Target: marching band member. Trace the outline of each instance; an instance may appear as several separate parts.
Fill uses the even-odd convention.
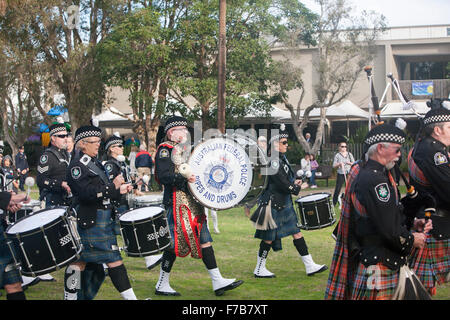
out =
[[[188,139],[187,120],[182,117],[175,116],[167,119],[164,131],[169,139],[158,146],[155,158],[155,179],[164,186],[164,192],[163,203],[165,207],[171,236],[171,248],[164,251],[162,259],[159,279],[156,285],[156,295],[180,296],[180,294],[171,288],[169,281],[170,272],[177,256],[184,257],[190,253],[193,258],[202,259],[211,277],[213,290],[217,296],[223,295],[225,291],[234,289],[244,282],[239,280],[223,278],[217,265],[213,248],[211,243],[212,239],[208,229],[205,225],[205,216],[204,209],[193,197],[188,190],[188,182],[192,183],[196,180],[194,174],[184,177],[180,172],[180,165],[186,162],[188,156],[183,148]],[[188,242],[185,237],[189,238]]]
[[[123,157],[123,141],[119,133],[115,133],[105,141],[105,150],[107,153],[107,161],[105,161],[104,166],[108,175],[110,180],[112,181],[119,175],[123,174],[126,179],[125,183],[131,182],[130,169],[128,165],[119,157]],[[125,194],[120,197],[120,200],[113,200],[114,213],[116,220],[116,235],[120,235],[118,217],[126,211],[130,209],[128,200]],[[149,256],[144,257],[147,268],[150,270],[156,266],[161,262],[162,254]]]
[[[77,227],[83,247],[80,259],[66,268],[65,277],[65,299],[93,299],[104,279],[104,274],[102,264],[105,263],[108,267],[108,273],[114,286],[125,300],[137,300],[130,283],[127,272],[120,254],[114,229],[115,222],[113,218],[111,201],[120,199],[122,195],[132,190],[131,184],[126,184],[122,175],[116,177],[111,182],[103,166],[97,158],[101,140],[102,130],[95,126],[89,125],[80,127],[76,132],[75,139],[75,148],[80,151],[70,164],[68,171],[68,183],[78,204],[77,209]]]
[[[408,157],[408,164],[411,183],[420,194],[432,195],[436,202],[436,212],[431,217],[433,228],[427,236],[425,249],[421,250],[415,250],[410,264],[432,296],[436,293],[436,284],[441,284],[449,281],[450,261],[450,200],[449,196],[450,184],[450,157],[446,148],[450,147],[450,109],[443,107],[447,103],[450,107],[450,101],[433,100],[431,105],[432,109],[424,116],[422,134],[416,142]],[[419,218],[423,218],[423,207],[418,209],[422,209]]]
[[[67,195],[71,193],[70,188],[67,183],[66,174],[67,167],[69,166],[70,158],[67,150],[67,143],[68,133],[64,123],[58,123],[50,126],[50,146],[43,153],[40,158],[37,168],[37,173],[36,182],[39,188],[41,200],[45,200],[46,207],[67,205],[65,199]]]
[[[269,142],[272,153],[275,151],[279,153],[279,157],[271,162],[271,168],[275,170],[275,174],[269,176],[268,184],[266,189],[258,201],[259,205],[250,219],[255,223],[256,230],[254,238],[261,239],[256,266],[254,270],[254,276],[258,278],[271,278],[276,276],[266,268],[266,259],[271,248],[275,251],[282,250],[281,243],[281,238],[291,235],[293,236],[293,243],[300,255],[305,266],[307,275],[310,276],[327,270],[327,266],[314,263],[303,236],[298,225],[298,220],[292,202],[292,195],[298,195],[300,191],[302,180],[295,179],[295,175],[285,155],[288,147],[288,133],[282,126],[280,133],[272,137]]]
[[[351,168],[342,207],[341,219],[338,226],[337,238],[325,295],[325,299],[383,300],[388,299],[430,299],[418,278],[406,267],[407,259],[413,247],[418,248],[423,247],[425,243],[424,233],[412,232],[406,227],[407,218],[403,213],[399,204],[399,197],[396,184],[389,170],[394,166],[400,155],[401,146],[405,140],[405,134],[398,128],[388,124],[382,124],[372,129],[365,138],[365,163],[359,162]],[[424,228],[425,232],[431,230],[431,222],[425,225],[425,220],[417,220],[414,228]],[[410,294],[411,282],[422,295],[418,297]]]
[[[26,298],[22,286],[22,280],[19,269],[16,266],[13,258],[7,244],[4,232],[6,228],[6,221],[4,216],[0,215],[0,287],[4,287],[7,294],[6,296],[7,300],[26,300]],[[9,192],[0,192],[0,208],[5,212],[9,211],[11,212],[15,212],[21,208],[21,202],[29,202],[30,198],[25,194],[16,195]]]

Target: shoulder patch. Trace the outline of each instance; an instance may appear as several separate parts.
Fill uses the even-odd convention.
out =
[[[388,202],[390,198],[390,191],[387,183],[383,183],[379,184],[375,187],[375,191],[378,199],[383,202]]]
[[[447,158],[443,153],[440,152],[436,152],[434,156],[434,161],[436,165],[440,165],[443,164],[448,163],[448,159]]]
[[[40,157],[40,163],[43,164],[47,163],[48,159],[48,155],[44,154]]]
[[[107,163],[106,165],[105,163],[105,169],[108,173],[112,172],[113,168],[112,164],[111,163]]]
[[[81,176],[81,168],[77,166],[71,169],[71,174],[72,178],[76,180],[77,179]]]
[[[169,150],[165,149],[161,149],[160,154],[159,152],[160,158],[165,158],[169,157]]]

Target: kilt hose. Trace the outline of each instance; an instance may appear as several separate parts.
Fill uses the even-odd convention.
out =
[[[411,255],[409,266],[414,271],[430,294],[435,296],[436,292],[436,284],[440,285],[448,281],[446,278],[450,271],[450,239],[440,240],[435,239],[432,235],[427,234],[426,245],[424,249],[414,249]]]
[[[10,250],[9,250],[4,233],[4,229],[2,224],[0,221],[0,288],[4,286],[4,285],[8,285],[16,283],[22,283],[22,278],[20,274],[19,270],[14,264],[14,260]]]
[[[111,215],[111,209],[97,209],[97,218],[96,223],[92,228],[85,229],[78,227],[78,231],[83,245],[83,249],[79,261],[84,262],[89,262],[102,264],[103,263],[109,263],[121,260],[122,259],[117,242],[115,231],[116,222]]]

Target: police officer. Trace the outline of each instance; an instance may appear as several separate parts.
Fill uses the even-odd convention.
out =
[[[21,284],[22,280],[19,269],[15,266],[14,260],[8,247],[4,233],[6,226],[6,221],[4,216],[0,213],[0,287],[4,287],[7,294],[6,296],[7,300],[26,300],[26,298]],[[0,192],[0,208],[5,212],[15,212],[21,208],[21,203],[29,202],[30,198],[27,198],[26,194],[16,195],[9,192]]]
[[[365,163],[359,163],[351,169],[349,182],[344,199],[343,210],[338,230],[338,234],[326,291],[325,298],[332,299],[377,300],[416,298],[428,299],[429,296],[417,278],[407,267],[407,259],[413,247],[422,248],[425,243],[425,234],[411,231],[406,226],[406,218],[403,213],[395,181],[389,170],[393,168],[401,153],[401,146],[405,140],[405,134],[398,128],[388,124],[382,124],[372,129],[365,138]],[[405,281],[411,281],[422,295],[421,297],[411,296]],[[425,225],[425,220],[416,220],[415,228],[423,228],[427,233],[431,227],[430,221]],[[355,167],[360,171],[355,174]]]
[[[104,166],[108,174],[111,181],[117,176],[122,174],[125,178],[125,182],[131,182],[130,171],[129,166],[125,163],[123,153],[123,141],[118,132],[116,132],[105,141],[105,150],[107,153],[107,161],[105,161]],[[114,208],[116,218],[126,211],[130,209],[127,195],[123,194],[120,198],[120,200],[114,200],[112,201]],[[161,262],[162,254],[147,256],[144,258],[148,269],[151,270]],[[120,226],[116,220],[116,229]],[[115,234],[121,234],[118,229]]]
[[[68,170],[68,182],[77,203],[77,225],[83,249],[80,259],[67,267],[65,274],[65,299],[79,299],[80,296],[89,299],[93,298],[95,294],[85,295],[90,291],[89,287],[93,282],[86,278],[86,267],[90,264],[95,264],[103,270],[102,264],[105,263],[108,267],[108,272],[114,286],[125,300],[137,300],[130,283],[117,243],[114,227],[115,223],[113,219],[111,201],[120,199],[121,195],[125,194],[133,188],[130,184],[125,184],[123,176],[119,175],[111,182],[104,168],[97,157],[101,141],[102,130],[95,126],[90,125],[81,127],[76,131],[75,140],[75,147],[80,151],[70,164]],[[101,283],[93,290],[98,290]]]
[[[223,295],[225,291],[234,289],[242,284],[241,280],[223,278],[217,265],[212,244],[212,238],[206,225],[204,207],[197,202],[188,191],[188,182],[195,182],[195,176],[191,174],[184,176],[180,173],[180,165],[187,161],[189,154],[184,148],[189,143],[188,138],[187,121],[184,117],[173,116],[166,121],[164,131],[169,139],[158,146],[155,158],[155,180],[164,186],[163,203],[165,207],[172,241],[171,248],[164,251],[160,269],[160,274],[155,290],[156,295],[179,296],[180,294],[170,287],[169,279],[171,270],[177,256],[185,257],[189,254],[195,258],[201,258],[207,269],[212,280],[212,287],[217,296]],[[187,220],[191,223],[181,223],[180,219]],[[191,240],[186,242],[185,234]],[[174,207],[178,212],[172,212]],[[187,211],[190,210],[190,216]]]
[[[432,108],[424,117],[420,136],[408,156],[408,164],[411,182],[419,193],[432,196],[436,203],[435,213],[431,215],[433,228],[427,236],[427,243],[424,250],[415,250],[411,262],[412,267],[432,295],[436,294],[436,285],[445,283],[449,281],[450,263],[450,199],[449,195],[450,187],[450,158],[447,149],[450,145],[450,101],[436,99],[427,103]],[[422,208],[418,208],[417,218],[424,218],[423,202]]]
[[[24,147],[23,145],[19,147],[19,152],[16,154],[15,159],[15,166],[17,171],[19,175],[19,187],[21,191],[25,191],[24,187],[24,183],[29,171],[29,166],[27,160],[27,158],[24,152]]]
[[[266,268],[266,259],[271,248],[275,251],[282,250],[281,239],[292,234],[293,239],[293,243],[300,255],[305,266],[307,275],[310,276],[327,270],[327,266],[314,263],[303,236],[298,226],[297,216],[293,207],[291,195],[298,195],[300,191],[302,180],[297,179],[285,155],[288,147],[288,133],[282,123],[280,132],[272,137],[269,141],[272,159],[271,168],[274,174],[269,175],[268,186],[258,201],[259,205],[254,214],[252,215],[251,220],[255,222],[256,231],[254,237],[261,240],[257,257],[257,262],[254,272],[254,276],[258,278],[272,278],[276,276]],[[270,207],[266,208],[269,204],[270,199]]]
[[[67,167],[69,166],[70,158],[67,150],[67,139],[69,135],[65,126],[64,123],[58,123],[50,126],[50,146],[43,153],[40,158],[37,168],[37,175],[36,180],[40,193],[40,200],[45,200],[46,208],[53,206],[59,206],[68,205],[67,201],[67,196],[71,194],[71,190],[67,183],[66,174]]]

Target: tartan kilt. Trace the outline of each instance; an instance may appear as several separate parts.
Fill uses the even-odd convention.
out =
[[[85,229],[78,227],[78,231],[83,245],[83,248],[79,262],[108,263],[118,261],[122,259],[117,243],[116,235],[114,230],[116,223],[112,218],[110,209],[97,209],[97,218],[96,223],[92,228]]]
[[[7,271],[6,270],[9,265],[14,264],[14,260],[7,244],[2,223],[0,222],[0,288],[4,286],[4,285],[8,285],[16,283],[22,283],[22,278],[20,274],[19,269],[13,266],[11,270]]]
[[[301,231],[297,224],[298,224],[298,218],[292,203],[291,197],[289,195],[285,204],[285,208],[279,211],[272,207],[271,210],[272,216],[278,228],[273,229],[263,230],[256,230],[254,237],[262,240],[273,241],[280,240],[285,237],[299,233]],[[277,241],[277,246],[272,246],[274,251],[282,250],[281,241]]]
[[[399,278],[399,270],[392,270],[380,263],[372,266],[366,267],[361,263],[359,263],[352,289],[351,300],[390,300],[392,297],[397,287]],[[377,276],[375,276],[374,268],[377,268]]]
[[[426,245],[424,249],[414,249],[411,255],[409,266],[416,274],[430,294],[435,294],[435,289],[436,283],[440,285],[446,282],[446,277],[450,270],[450,239],[440,240],[435,239],[432,235],[427,234]]]

